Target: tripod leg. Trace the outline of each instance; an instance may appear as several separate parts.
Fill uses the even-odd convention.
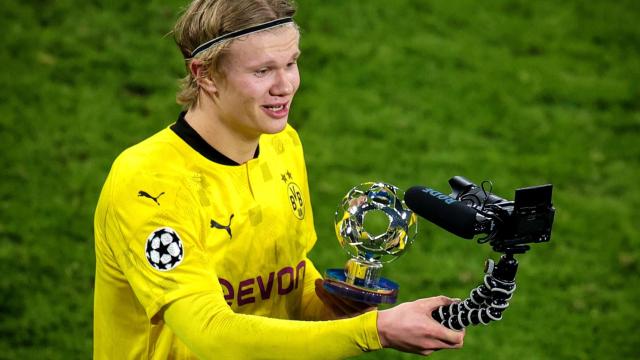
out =
[[[504,254],[498,264],[494,264],[493,260],[489,259],[485,265],[485,275],[483,283],[471,291],[469,297],[462,302],[440,307],[432,312],[432,317],[443,325],[451,329],[460,330],[470,325],[487,324],[492,321],[498,321],[502,319],[502,312],[507,308],[516,288],[515,279],[518,263],[512,254]]]

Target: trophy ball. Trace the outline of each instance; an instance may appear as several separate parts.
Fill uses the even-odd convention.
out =
[[[341,245],[352,258],[375,263],[387,263],[393,261],[408,248],[415,238],[417,231],[417,217],[403,202],[403,193],[395,186],[381,182],[367,182],[354,187],[344,196],[335,214],[335,229],[337,237]]]

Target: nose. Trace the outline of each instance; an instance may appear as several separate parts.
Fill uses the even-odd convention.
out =
[[[295,78],[295,74],[292,74],[284,70],[278,70],[276,74],[273,85],[270,90],[270,94],[273,96],[287,96],[293,94],[295,91],[296,83]]]

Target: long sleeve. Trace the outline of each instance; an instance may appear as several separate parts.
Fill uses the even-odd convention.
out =
[[[276,319],[235,313],[214,293],[207,292],[192,295],[176,300],[167,307],[164,313],[164,320],[173,331],[195,354],[204,359],[340,359],[381,348],[376,327],[377,310],[353,318],[329,321],[300,321]]]

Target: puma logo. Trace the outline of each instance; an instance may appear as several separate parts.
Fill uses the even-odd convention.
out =
[[[225,226],[219,223],[212,219],[211,220],[210,224],[211,228],[226,230],[230,237],[231,239],[232,237],[232,232],[230,226],[231,226],[231,222],[234,216],[234,214],[231,214],[229,220],[229,224]]]
[[[154,197],[149,194],[146,192],[141,190],[141,191],[138,192],[138,196],[140,197],[144,197],[148,198],[152,200],[158,205],[160,205],[158,201],[158,199],[166,192],[161,192],[158,196]]]

